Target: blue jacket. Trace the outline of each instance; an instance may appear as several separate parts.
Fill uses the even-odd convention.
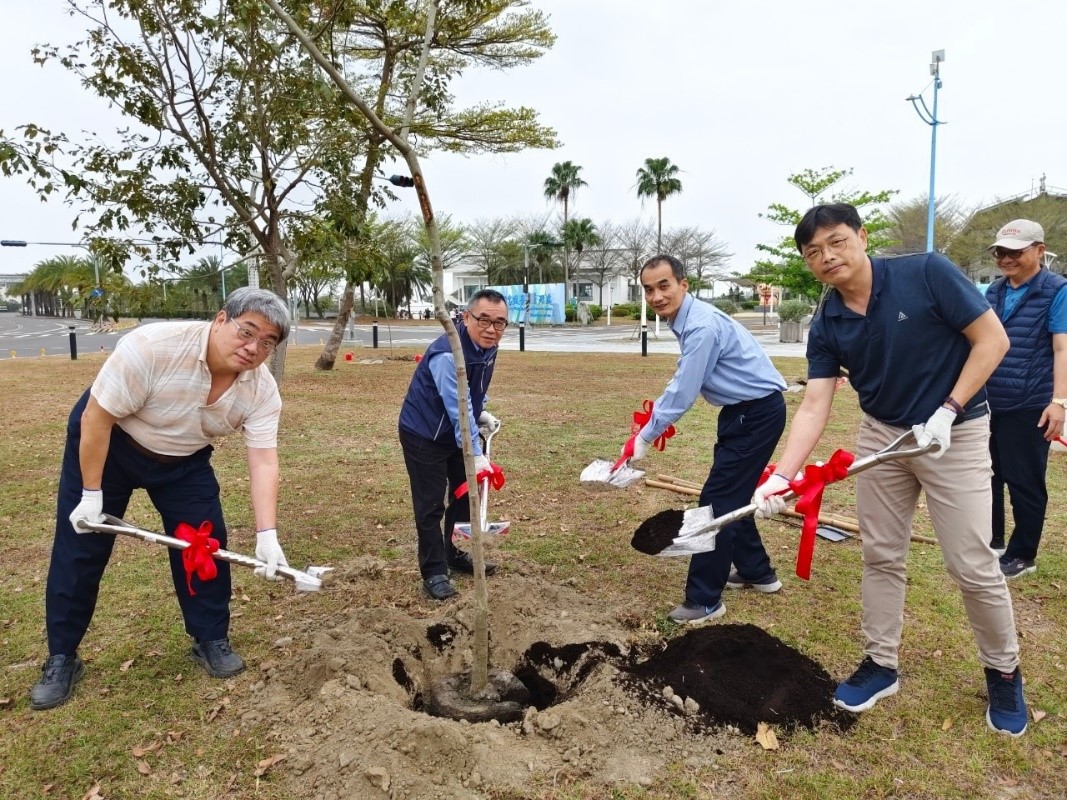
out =
[[[451,353],[451,348],[446,334],[442,334],[430,344],[415,370],[400,413],[399,428],[433,442],[455,445],[457,433],[430,370],[430,361],[443,353]],[[493,374],[497,347],[484,350],[478,348],[470,338],[465,326],[457,327],[463,350],[472,415],[476,421],[483,410],[485,400]]]
[[[1008,318],[1004,320],[1004,307],[1007,279],[1002,277],[993,283],[986,292],[986,297],[1001,320],[1010,339],[1010,349],[989,379],[986,388],[992,413],[1045,408],[1051,401],[1053,393],[1053,358],[1052,335],[1049,331],[1049,315],[1053,300],[1062,287],[1067,284],[1067,279],[1042,268],[1031,281],[1029,287]]]

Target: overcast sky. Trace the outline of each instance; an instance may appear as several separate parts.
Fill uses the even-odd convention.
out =
[[[664,204],[664,226],[695,225],[713,229],[734,254],[733,270],[749,269],[757,243],[774,241],[785,231],[758,216],[774,201],[802,208],[806,199],[784,181],[793,171],[828,166],[855,170],[848,185],[858,189],[898,189],[902,198],[925,197],[929,183],[931,132],[904,98],[921,92],[931,104],[930,52],[944,48],[937,147],[936,190],[974,206],[1034,190],[1045,173],[1049,187],[1067,187],[1065,65],[1058,42],[1067,28],[1067,3],[1062,0],[953,0],[900,0],[887,4],[832,0],[814,4],[783,0],[726,3],[705,0],[531,0],[548,13],[558,40],[555,48],[531,67],[502,73],[469,73],[456,86],[460,101],[500,100],[537,109],[563,142],[559,150],[470,158],[434,156],[424,166],[436,211],[465,222],[505,215],[547,213],[542,184],[554,162],[568,160],[582,166],[588,186],[577,193],[572,214],[600,220],[655,219],[655,203],[635,198],[635,173],[646,157],[668,157],[681,168],[682,192]],[[29,53],[34,43],[73,41],[81,25],[64,14],[64,0],[6,1],[0,35],[0,63],[4,100],[0,128],[7,132],[28,120],[66,132],[115,129],[117,118],[58,66],[34,67]],[[57,200],[43,205],[18,179],[0,179],[0,238],[45,241],[78,241],[70,226],[74,212]],[[55,251],[2,249],[0,273],[22,272]],[[416,214],[414,196],[400,198]]]

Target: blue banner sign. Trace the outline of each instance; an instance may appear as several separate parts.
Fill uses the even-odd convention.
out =
[[[564,284],[529,284],[529,309],[525,319],[528,324],[563,324],[565,320],[564,302]],[[507,301],[509,321],[513,323],[522,322],[526,296],[521,285],[510,285],[508,286],[487,286],[503,294]]]

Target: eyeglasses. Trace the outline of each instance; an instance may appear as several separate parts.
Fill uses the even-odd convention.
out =
[[[834,238],[827,242],[825,246],[812,246],[803,250],[803,257],[806,262],[811,263],[815,262],[825,254],[840,254],[847,248],[849,241],[848,237],[842,236]]]
[[[991,251],[994,259],[998,261],[1008,258],[1017,259],[1028,250],[1035,246],[1032,244],[1022,249],[1011,249],[1000,247],[993,247]]]
[[[259,338],[256,331],[248,327],[243,326],[233,318],[228,318],[228,321],[234,325],[237,329],[238,338],[245,344],[255,341],[257,345],[265,354],[270,355],[275,349],[278,343],[270,339]]]
[[[468,311],[470,317],[476,321],[479,328],[485,330],[492,328],[498,332],[503,332],[510,323],[506,320],[495,320],[487,316],[478,316]]]

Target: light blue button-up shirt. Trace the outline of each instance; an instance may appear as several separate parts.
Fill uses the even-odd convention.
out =
[[[676,371],[663,393],[655,402],[652,418],[640,432],[642,438],[651,443],[690,409],[700,394],[712,405],[726,406],[762,398],[776,391],[785,391],[785,381],[750,332],[739,323],[714,306],[687,294],[670,327],[680,343],[681,354]]]

